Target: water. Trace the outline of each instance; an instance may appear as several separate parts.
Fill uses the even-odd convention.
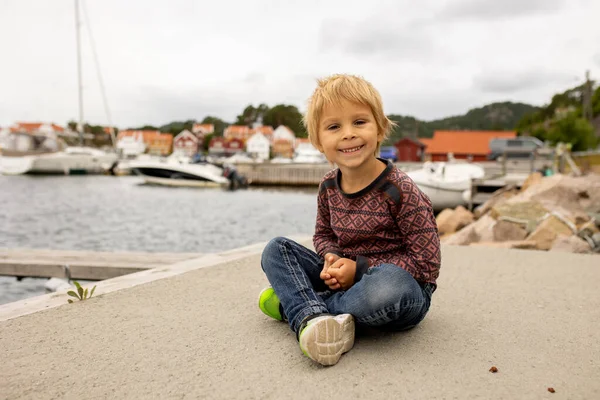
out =
[[[29,248],[112,251],[179,252],[217,252],[268,240],[275,236],[300,234],[309,235],[314,231],[316,212],[316,189],[254,188],[232,192],[220,189],[170,188],[142,185],[139,178],[131,176],[120,177],[106,176],[62,176],[46,177],[24,176],[0,176],[0,248]],[[0,304],[45,293],[44,284],[47,280],[27,278],[19,282],[12,277],[0,277]]]

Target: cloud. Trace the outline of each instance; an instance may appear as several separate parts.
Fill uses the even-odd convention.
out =
[[[475,19],[483,21],[515,18],[516,17],[530,17],[536,14],[541,14],[552,13],[561,10],[565,4],[567,0],[505,0],[501,1],[493,0],[466,0],[462,1],[450,1],[442,11],[439,16],[443,18],[458,19]]]
[[[495,71],[491,70],[474,77],[473,82],[473,86],[477,89],[483,92],[500,93],[511,93],[555,85],[560,85],[574,81],[574,76],[569,73],[549,71],[541,69],[532,69],[517,71]]]
[[[597,52],[593,58],[593,60],[598,67],[600,67],[600,52],[598,52],[598,54]]]
[[[410,60],[427,58],[435,53],[433,39],[428,30],[427,20],[414,20],[409,22],[377,20],[373,19],[360,21],[350,21],[329,19],[322,23],[319,35],[319,47],[322,54],[337,50],[343,53],[358,56],[381,56],[387,59],[397,59]]]

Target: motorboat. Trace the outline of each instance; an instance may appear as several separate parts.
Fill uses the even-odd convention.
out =
[[[472,181],[474,179],[480,179],[484,177],[485,171],[483,167],[477,164],[457,162],[428,162],[424,163],[421,169],[405,172],[417,185],[421,191],[429,197],[435,210],[440,210],[446,208],[454,208],[460,205],[466,206],[470,197]]]
[[[146,184],[176,187],[220,187],[234,189],[248,185],[246,179],[238,174],[234,167],[226,166],[221,166],[205,161],[192,161],[185,159],[168,157],[160,159],[133,160],[129,161],[129,167],[133,173],[143,178]]]
[[[68,146],[64,147],[54,141],[52,137],[37,136],[25,133],[12,133],[9,140],[5,140],[0,151],[0,171],[5,175],[40,174],[100,174],[108,172],[116,165],[118,157],[115,153],[109,153],[99,149],[83,146]]]

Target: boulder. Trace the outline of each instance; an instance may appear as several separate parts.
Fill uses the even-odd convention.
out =
[[[532,201],[525,201],[512,204],[511,199],[505,203],[492,208],[490,215],[497,220],[503,220],[510,221],[522,224],[528,232],[534,230],[540,220],[548,214],[548,210],[538,202]]]
[[[486,214],[478,220],[469,225],[452,235],[443,240],[445,244],[456,245],[468,245],[474,242],[485,241],[493,241],[493,227],[496,222],[492,217]]]
[[[493,237],[496,242],[515,241],[521,241],[525,239],[528,234],[527,230],[522,226],[524,225],[504,220],[499,220],[493,227]]]
[[[496,242],[483,242],[471,243],[470,246],[481,246],[497,248],[525,249],[536,249],[536,242],[528,240],[510,240],[512,241]]]
[[[441,234],[452,233],[456,232],[460,230],[474,221],[474,217],[472,213],[462,206],[458,206],[455,210],[449,210],[452,212],[445,213],[446,210],[443,210],[438,216],[437,221],[438,229]]]
[[[564,221],[553,215],[551,215],[540,223],[537,227],[527,238],[527,240],[534,240],[537,244],[536,248],[540,250],[549,250],[553,244],[558,235],[564,235],[568,236],[574,233],[572,230]]]
[[[592,174],[580,177],[574,177],[558,174],[552,176],[542,178],[541,182],[529,187],[524,191],[508,200],[507,203],[518,203],[528,201],[533,201],[538,202],[547,209],[555,210],[559,207],[568,210],[572,213],[596,212],[600,209],[600,175]]]
[[[436,222],[438,227],[438,231],[442,234],[452,233],[455,231],[450,231],[448,227],[449,225],[449,221],[451,217],[454,213],[454,209],[447,208],[443,210],[436,216]]]
[[[526,179],[522,185],[520,191],[523,192],[527,190],[530,187],[540,183],[541,182],[543,177],[541,173],[540,172],[536,172],[531,174],[526,178]]]
[[[477,220],[483,215],[489,212],[493,207],[498,206],[505,203],[509,199],[517,194],[517,188],[513,185],[509,185],[494,192],[490,198],[484,203],[475,208],[474,212],[474,216]]]
[[[555,251],[577,253],[586,253],[591,251],[591,247],[589,243],[576,236],[558,235],[549,251]]]

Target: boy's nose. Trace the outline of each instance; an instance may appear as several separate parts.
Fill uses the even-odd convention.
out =
[[[343,138],[346,139],[350,139],[355,137],[355,134],[353,129],[351,128],[353,127],[347,127],[343,129]]]

